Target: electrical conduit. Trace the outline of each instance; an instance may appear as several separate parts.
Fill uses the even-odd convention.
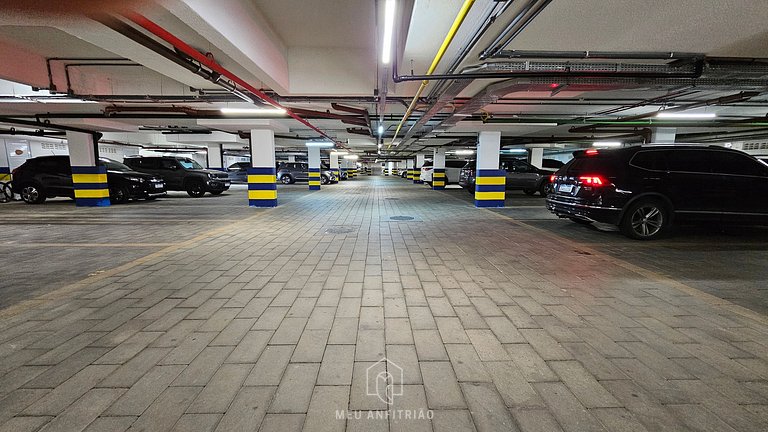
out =
[[[469,11],[475,2],[475,0],[465,0],[459,12],[452,25],[441,46],[435,56],[430,67],[425,75],[430,75],[434,72],[461,25],[466,17]],[[412,113],[421,94],[429,83],[429,81],[423,80],[416,94],[407,109],[403,117],[399,123],[392,139],[387,148],[389,149],[395,141],[402,127],[405,123]]]

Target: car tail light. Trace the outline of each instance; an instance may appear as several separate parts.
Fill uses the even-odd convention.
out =
[[[592,186],[602,186],[607,184],[606,180],[600,176],[590,175],[592,176],[579,176],[579,180],[582,184]]]
[[[556,181],[557,175],[555,174],[551,174],[553,175],[550,175],[549,179],[550,183],[554,183]]]
[[[599,154],[599,151],[595,149],[589,149],[585,151],[585,154],[591,156]]]

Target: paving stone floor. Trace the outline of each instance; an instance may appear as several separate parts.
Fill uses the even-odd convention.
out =
[[[0,431],[419,431],[659,431],[765,431],[768,427],[768,320],[765,315],[736,305],[664,275],[495,213],[476,209],[447,192],[430,191],[396,178],[364,177],[312,193],[301,193],[274,210],[236,210],[235,222],[215,224],[178,243],[64,287],[0,310]]]

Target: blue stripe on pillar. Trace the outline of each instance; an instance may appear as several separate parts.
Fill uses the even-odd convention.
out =
[[[88,179],[94,179],[99,180],[99,177],[106,180],[107,170],[105,166],[72,166],[73,191],[75,199],[76,206],[87,207],[103,207],[110,206],[109,191],[108,182],[82,182],[81,174],[89,174],[97,176],[87,176]]]

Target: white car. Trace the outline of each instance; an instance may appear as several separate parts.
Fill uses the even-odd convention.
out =
[[[453,184],[458,183],[460,173],[462,168],[466,165],[466,161],[462,160],[446,160],[445,165],[447,184]],[[427,160],[421,168],[420,176],[420,180],[428,184],[432,184],[433,170],[433,163]]]

